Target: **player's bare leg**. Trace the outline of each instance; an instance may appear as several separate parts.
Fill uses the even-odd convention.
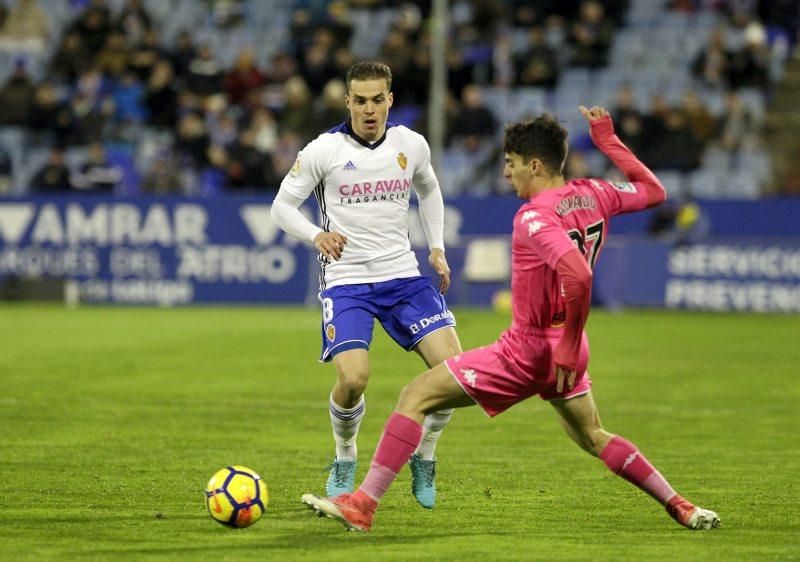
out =
[[[386,423],[368,474],[356,492],[333,498],[320,498],[307,493],[300,500],[319,513],[336,519],[351,530],[368,530],[371,526],[373,516],[381,499],[422,438],[422,423],[426,414],[433,411],[475,405],[474,401],[461,388],[444,365],[440,364],[418,377],[403,389],[397,407]]]
[[[413,496],[421,506],[429,509],[434,507],[436,496],[436,485],[435,481],[436,469],[435,447],[444,428],[450,422],[454,409],[445,409],[428,414],[423,421],[423,434],[421,442],[409,460],[412,477],[411,483]],[[417,344],[415,350],[423,359],[429,368],[436,366],[462,351],[456,331],[451,327],[446,327],[430,333]]]
[[[333,496],[353,492],[357,463],[357,447],[356,440],[361,422],[365,413],[365,400],[363,394],[369,378],[370,367],[368,351],[364,349],[354,349],[340,352],[332,358],[337,372],[337,380],[330,397],[329,411],[336,448],[336,455],[333,463],[329,466],[330,470],[326,484],[326,495]]]
[[[695,506],[675,492],[667,481],[636,447],[632,443],[617,435],[611,434],[603,429],[591,392],[571,399],[550,401],[561,417],[562,425],[570,437],[583,449],[602,460],[610,470],[646,492],[663,505],[671,517],[684,526],[695,530],[716,528],[720,527],[720,519],[715,512]]]

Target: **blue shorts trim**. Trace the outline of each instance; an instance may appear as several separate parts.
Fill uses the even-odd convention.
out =
[[[328,361],[336,354],[349,349],[358,348],[369,349],[372,339],[375,320],[379,322],[389,336],[406,351],[410,351],[429,334],[442,328],[455,326],[455,320],[443,297],[427,277],[420,276],[380,282],[336,286],[322,291],[319,296],[322,306],[322,346],[320,361]],[[357,341],[360,345],[350,345]]]
[[[369,343],[362,340],[350,340],[339,343],[332,347],[324,349],[322,357],[320,359],[321,362],[326,362],[332,359],[336,355],[341,352],[353,349],[364,349],[369,350]]]

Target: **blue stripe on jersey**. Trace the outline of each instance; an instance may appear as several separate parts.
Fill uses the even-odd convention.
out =
[[[350,120],[349,120],[328,130],[327,133],[331,134],[340,133],[348,135],[361,145],[372,150],[377,148],[386,140],[386,131],[393,127],[399,126],[399,123],[389,122],[386,123],[386,130],[381,138],[377,141],[373,143],[370,143],[356,134],[352,129]]]
[[[315,196],[317,200],[321,215],[322,221],[321,228],[326,232],[330,232],[330,220],[326,211],[326,202],[324,196],[324,181],[321,181],[314,189]],[[326,288],[325,281],[325,268],[330,261],[320,253],[317,254],[317,260],[320,264],[320,270],[319,279],[320,289],[323,290]]]
[[[340,133],[349,134],[349,129],[348,122],[344,122],[328,130],[327,133],[331,134]]]

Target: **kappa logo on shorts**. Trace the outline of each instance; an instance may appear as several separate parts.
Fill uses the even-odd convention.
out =
[[[474,388],[476,384],[477,376],[476,372],[472,369],[461,369],[460,371],[467,382]]]
[[[336,333],[335,327],[333,324],[329,324],[326,329],[326,336],[329,341],[332,342],[335,340],[335,331]]]

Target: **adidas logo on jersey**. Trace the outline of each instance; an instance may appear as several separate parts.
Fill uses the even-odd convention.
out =
[[[352,161],[348,161],[343,167],[343,170],[348,171],[352,171],[356,170],[356,166],[354,165]]]

